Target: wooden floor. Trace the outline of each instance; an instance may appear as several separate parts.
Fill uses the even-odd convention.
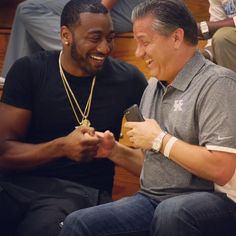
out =
[[[22,0],[0,0],[0,75],[4,58],[9,37],[12,23],[17,3],[24,1]],[[127,62],[135,64],[139,69],[143,71],[147,78],[150,76],[144,62],[142,60],[135,58],[134,54],[136,45],[133,38],[132,39],[132,34],[128,33],[129,34],[120,34],[116,36],[115,43],[115,49],[113,53],[114,57],[127,61]],[[135,192],[139,189],[139,179],[121,168],[117,167],[116,170],[113,193],[113,198],[116,199],[133,194]],[[192,12],[197,21],[207,20],[209,18],[208,9],[209,5],[207,0],[185,0],[186,4]],[[127,140],[124,134],[120,141],[122,143],[127,144]],[[203,41],[199,44],[201,48],[204,43]],[[122,134],[126,133],[122,128]]]

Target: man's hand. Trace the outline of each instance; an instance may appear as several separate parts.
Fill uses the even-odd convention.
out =
[[[95,134],[95,132],[93,128],[89,128],[84,126],[81,126],[77,128],[67,136],[66,135],[65,140],[63,148],[66,156],[70,159],[76,161],[89,161],[96,156],[100,140],[99,139]]]
[[[152,148],[153,142],[156,137],[160,134],[161,130],[160,126],[159,125],[155,120],[151,119],[147,119],[143,122],[126,122],[125,124],[125,128],[131,129],[127,132],[127,136],[128,136],[130,141],[133,145],[133,147],[148,150]]]
[[[100,139],[99,149],[98,149],[96,157],[109,157],[112,153],[116,144],[116,141],[113,134],[109,131],[105,131],[104,133],[100,132],[96,132],[96,136]]]

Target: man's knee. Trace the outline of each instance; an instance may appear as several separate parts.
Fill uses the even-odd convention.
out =
[[[153,220],[156,221],[169,222],[168,224],[163,224],[166,225],[168,228],[168,225],[176,225],[181,220],[187,220],[187,219],[189,216],[189,207],[191,210],[192,206],[192,205],[187,202],[180,198],[169,198],[169,199],[162,201],[158,206],[155,211]]]
[[[234,28],[232,27],[224,27],[216,31],[212,38],[212,43],[214,48],[223,48],[227,47],[228,44],[231,44],[232,40],[236,41],[235,40],[235,34],[236,32]]]
[[[85,209],[77,211],[76,211],[68,215],[63,223],[62,229],[60,235],[64,235],[71,234],[74,232],[79,235],[88,235],[90,234],[89,229],[91,230],[93,225],[93,222],[89,227],[89,222],[91,222],[91,217],[93,217],[93,214],[91,214]]]

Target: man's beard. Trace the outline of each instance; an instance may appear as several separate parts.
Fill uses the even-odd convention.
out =
[[[71,46],[71,56],[74,61],[75,61],[79,68],[87,74],[92,75],[96,74],[97,73],[97,69],[96,71],[92,69],[91,65],[90,64],[88,58],[86,61],[86,58],[80,55],[77,51],[75,43],[73,42]]]

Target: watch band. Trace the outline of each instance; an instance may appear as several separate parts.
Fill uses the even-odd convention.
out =
[[[162,144],[164,138],[167,133],[168,132],[162,131],[161,132],[155,139],[154,139],[152,147],[152,151],[156,152],[156,153],[160,151]]]
[[[200,28],[203,38],[206,40],[210,38],[209,29],[209,28],[206,21],[202,21],[201,23],[200,21]]]

